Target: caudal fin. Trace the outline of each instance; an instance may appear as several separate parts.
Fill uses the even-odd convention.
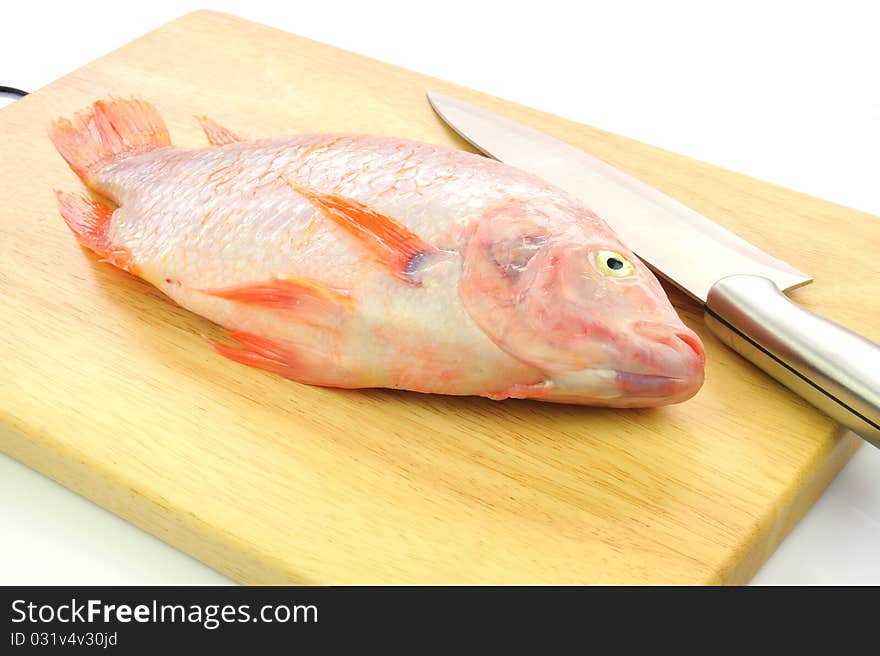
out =
[[[80,195],[56,191],[56,196],[59,210],[65,221],[80,243],[96,253],[101,259],[129,272],[137,273],[128,251],[113,244],[108,233],[113,212],[112,208]]]
[[[170,137],[163,120],[155,107],[146,101],[134,99],[111,99],[97,101],[90,107],[75,114],[72,119],[60,118],[52,123],[49,129],[49,137],[57,149],[77,175],[86,179],[91,169],[97,164],[122,153],[138,151],[170,145]]]

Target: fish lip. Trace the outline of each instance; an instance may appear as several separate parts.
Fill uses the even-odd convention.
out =
[[[585,381],[570,377],[560,379],[558,374],[545,382],[545,392],[539,400],[551,402],[622,408],[646,408],[679,403],[693,397],[701,388],[703,381],[702,372],[675,376],[640,373],[601,367],[589,367],[568,372],[577,375],[588,373],[599,376],[594,380],[590,379],[592,387],[586,388],[581,384]]]
[[[639,373],[617,370],[615,379],[618,386],[627,394],[650,398],[660,398],[673,396],[684,387],[688,386],[688,380],[678,377]]]
[[[639,372],[631,372],[623,370],[613,370],[619,375],[630,376],[645,379],[663,379],[679,381],[683,381],[683,378],[672,376],[667,376],[656,374],[647,374]]]

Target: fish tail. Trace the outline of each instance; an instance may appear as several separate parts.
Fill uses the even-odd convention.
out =
[[[154,106],[144,100],[111,98],[97,101],[71,118],[60,118],[53,122],[49,129],[49,137],[58,151],[78,176],[87,179],[91,170],[99,163],[120,154],[134,152],[171,145],[169,133],[161,116]]]
[[[110,207],[89,198],[76,194],[56,191],[57,204],[63,218],[80,243],[98,255],[101,259],[129,272],[139,275],[130,254],[127,250],[113,244],[109,235],[109,228],[114,210]]]

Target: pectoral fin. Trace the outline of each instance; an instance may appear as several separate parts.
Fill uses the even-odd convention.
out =
[[[356,200],[338,195],[324,193],[285,179],[288,185],[308,200],[347,234],[377,263],[398,279],[410,285],[420,285],[411,274],[425,256],[439,251],[394,218],[384,215]]]

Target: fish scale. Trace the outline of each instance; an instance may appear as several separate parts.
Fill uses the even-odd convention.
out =
[[[100,100],[70,120],[60,119],[49,130],[56,147],[87,185],[120,205],[115,209],[67,194],[58,194],[62,215],[82,243],[112,263],[148,280],[181,305],[223,326],[237,345],[215,344],[221,355],[307,383],[343,387],[393,387],[416,391],[622,406],[646,406],[681,401],[695,394],[702,381],[704,357],[699,338],[683,325],[656,280],[602,220],[567,193],[530,174],[471,153],[390,137],[318,134],[246,141],[209,119],[201,119],[212,147],[173,148],[157,110],[144,100]]]

